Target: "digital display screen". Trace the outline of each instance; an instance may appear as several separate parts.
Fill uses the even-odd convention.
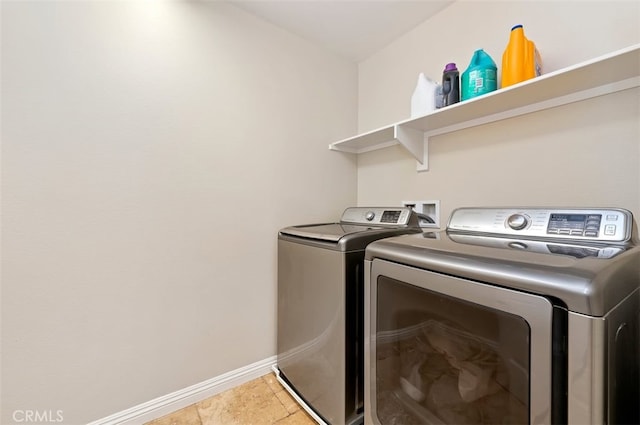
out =
[[[397,210],[393,211],[389,210],[390,211],[384,211],[383,213],[380,221],[383,223],[397,223],[400,217],[401,211]]]
[[[552,214],[551,216],[551,220],[554,221],[559,221],[580,222],[584,222],[586,219],[586,215],[578,214],[573,215],[567,214]]]

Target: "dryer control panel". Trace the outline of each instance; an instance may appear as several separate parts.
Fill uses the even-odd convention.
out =
[[[539,239],[564,239],[583,240],[599,242],[626,242],[631,238],[632,224],[632,216],[629,211],[622,209],[542,208],[459,208],[452,213],[447,229],[454,232],[478,234],[489,234]]]

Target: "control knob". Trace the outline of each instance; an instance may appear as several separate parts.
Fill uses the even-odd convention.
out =
[[[374,219],[375,215],[376,214],[372,211],[368,211],[365,215],[365,219],[368,221],[372,221]]]
[[[514,214],[509,216],[507,220],[507,224],[511,229],[516,230],[521,230],[525,228],[529,225],[529,219],[526,215],[520,214]]]

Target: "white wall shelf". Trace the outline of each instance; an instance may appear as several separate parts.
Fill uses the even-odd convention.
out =
[[[431,112],[425,115],[396,123],[330,144],[328,149],[358,154],[384,148],[398,144],[402,145],[418,162],[417,171],[428,171],[428,142],[430,137],[518,116],[596,97],[640,86],[640,44],[638,44],[582,63],[543,75],[539,77]]]

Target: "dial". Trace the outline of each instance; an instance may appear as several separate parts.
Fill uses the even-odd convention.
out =
[[[368,221],[372,221],[374,219],[375,215],[376,214],[372,211],[368,211],[365,215],[365,219]]]
[[[521,230],[525,228],[529,225],[529,217],[523,214],[514,214],[509,216],[507,220],[507,224],[511,229],[516,230]]]

